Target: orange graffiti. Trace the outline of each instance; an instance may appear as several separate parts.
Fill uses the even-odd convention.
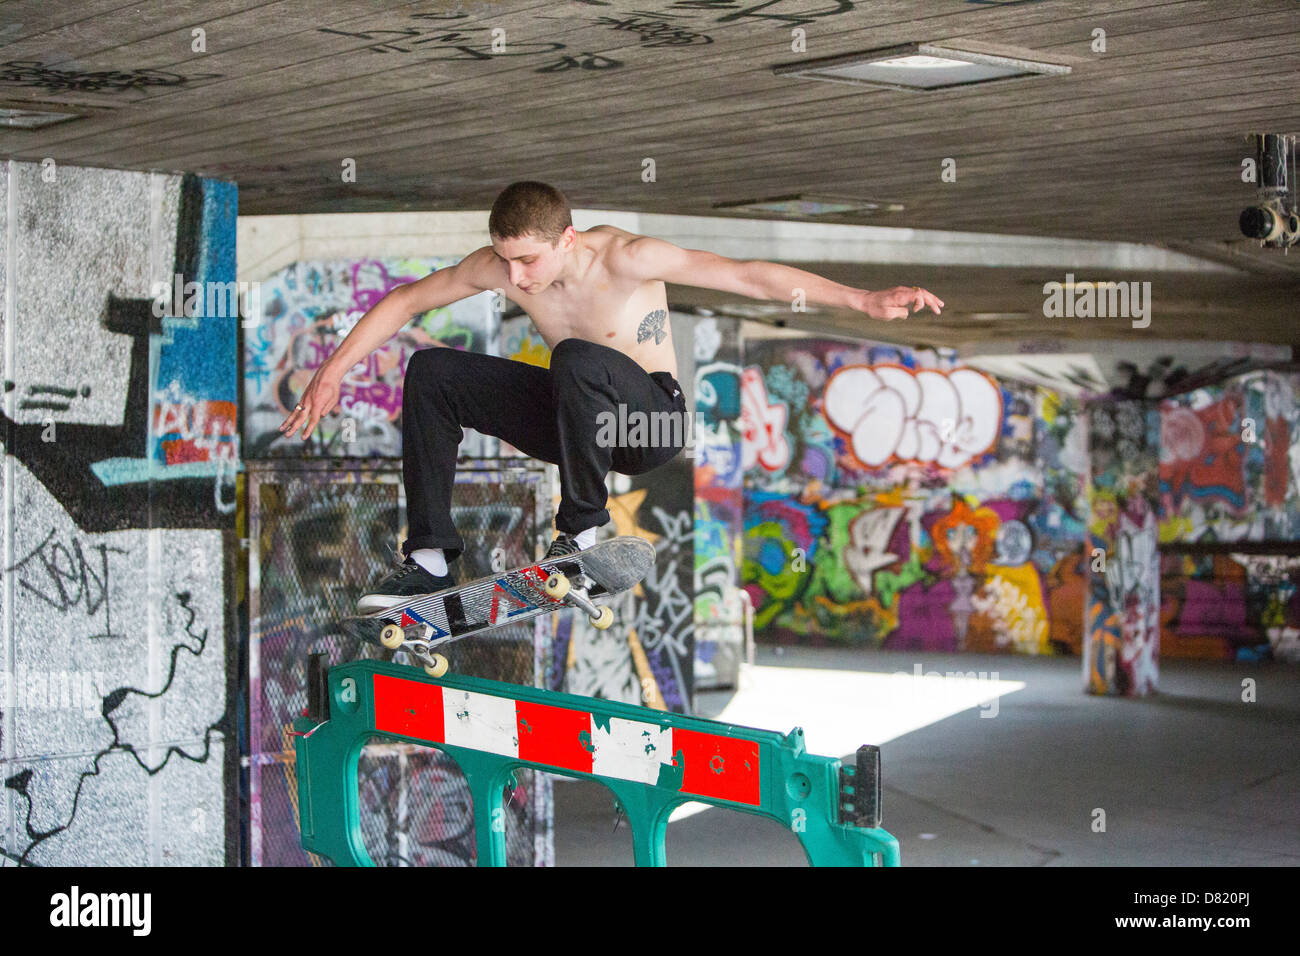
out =
[[[982,572],[986,563],[993,557],[995,546],[995,535],[1001,520],[993,510],[985,506],[973,509],[961,498],[954,494],[952,510],[934,523],[932,534],[935,550],[946,565],[956,571],[965,567],[974,572]],[[974,540],[970,544],[969,554],[957,555],[952,549],[952,533],[961,531],[962,527],[969,527],[974,532]]]

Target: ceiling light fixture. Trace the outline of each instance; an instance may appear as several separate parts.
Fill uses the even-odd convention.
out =
[[[879,213],[898,212],[905,208],[902,203],[882,200],[872,200],[822,194],[792,194],[758,199],[718,202],[712,208],[796,217],[824,217],[874,215]]]
[[[866,52],[842,55],[773,68],[776,75],[849,83],[873,88],[912,91],[928,91],[1045,74],[1062,75],[1071,73],[1071,67],[1019,58],[958,50],[926,43],[911,43]]]
[[[37,129],[67,120],[78,118],[81,114],[73,112],[58,112],[7,107],[0,107],[0,125],[25,129]]]

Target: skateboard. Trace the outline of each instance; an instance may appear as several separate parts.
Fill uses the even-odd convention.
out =
[[[435,593],[415,596],[382,610],[341,618],[340,625],[347,635],[393,650],[404,649],[422,663],[429,676],[442,677],[448,669],[448,660],[432,648],[499,626],[527,621],[535,616],[573,606],[588,614],[596,628],[604,630],[614,622],[611,608],[594,604],[596,598],[614,596],[635,586],[654,566],[655,549],[647,540],[632,536],[620,536],[596,544],[579,552],[507,570]]]

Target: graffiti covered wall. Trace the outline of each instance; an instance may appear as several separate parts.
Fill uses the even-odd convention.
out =
[[[1158,530],[1161,552],[1161,640],[1165,655],[1248,661],[1264,659],[1300,661],[1300,558],[1294,546],[1300,539],[1300,376],[1269,371],[1254,373],[1160,402],[1161,434]]]
[[[228,644],[227,560],[222,534],[233,527],[238,462],[236,333],[240,316],[234,300],[236,189],[232,183],[180,176],[10,162],[0,168],[0,208],[14,210],[3,258],[5,357],[5,552],[0,680],[0,836],[5,860],[42,865],[221,865],[235,858],[234,782],[237,756],[230,702],[233,644]]]
[[[299,434],[286,437],[278,429],[319,367],[333,354],[360,318],[395,287],[415,281],[457,260],[443,258],[363,259],[298,262],[261,281],[261,319],[245,333],[244,368],[247,456],[253,458],[311,455],[400,458],[402,389],[407,363],[415,350],[440,345],[497,355],[490,293],[483,293],[419,315],[344,375],[336,413],[325,418],[305,444]],[[468,457],[490,453],[481,436],[468,428],[459,453]]]
[[[1213,541],[1300,541],[1300,375],[1262,371],[1162,401],[1159,407],[1162,446],[1159,463],[1160,537],[1161,544]]]
[[[747,342],[741,388],[745,496],[743,581],[756,607],[756,625],[768,640],[944,651],[976,650],[1045,653],[1077,643],[1083,596],[1079,579],[1088,455],[1078,407],[1041,388],[998,382],[980,372],[954,366],[951,354],[919,353],[895,347],[812,339]],[[1052,616],[1067,600],[1077,607],[1072,630],[1052,629]],[[1048,587],[1060,580],[1063,590],[1055,607]]]
[[[1294,660],[1300,651],[1300,375],[1261,371],[1159,402],[1103,399],[1084,405],[1051,391],[955,367],[951,356],[869,344],[785,339],[747,342],[740,384],[745,492],[743,581],[757,608],[756,625],[767,640],[933,650],[977,650],[1080,654],[1088,686],[1100,693],[1144,693],[1156,683],[1159,656]]]

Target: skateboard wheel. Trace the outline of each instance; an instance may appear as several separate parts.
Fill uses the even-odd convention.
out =
[[[568,593],[570,586],[568,579],[564,574],[557,572],[553,572],[548,578],[544,585],[544,589],[548,596],[557,600],[561,599]]]
[[[607,606],[603,606],[592,620],[593,626],[597,629],[604,630],[610,627],[613,622],[613,613],[611,608]]]
[[[389,623],[383,628],[380,634],[380,641],[383,646],[390,649],[397,649],[401,647],[405,641],[405,632],[399,625]]]
[[[433,654],[432,659],[433,663],[424,667],[425,671],[430,677],[439,678],[445,675],[448,671],[449,663],[447,658],[438,654]]]

